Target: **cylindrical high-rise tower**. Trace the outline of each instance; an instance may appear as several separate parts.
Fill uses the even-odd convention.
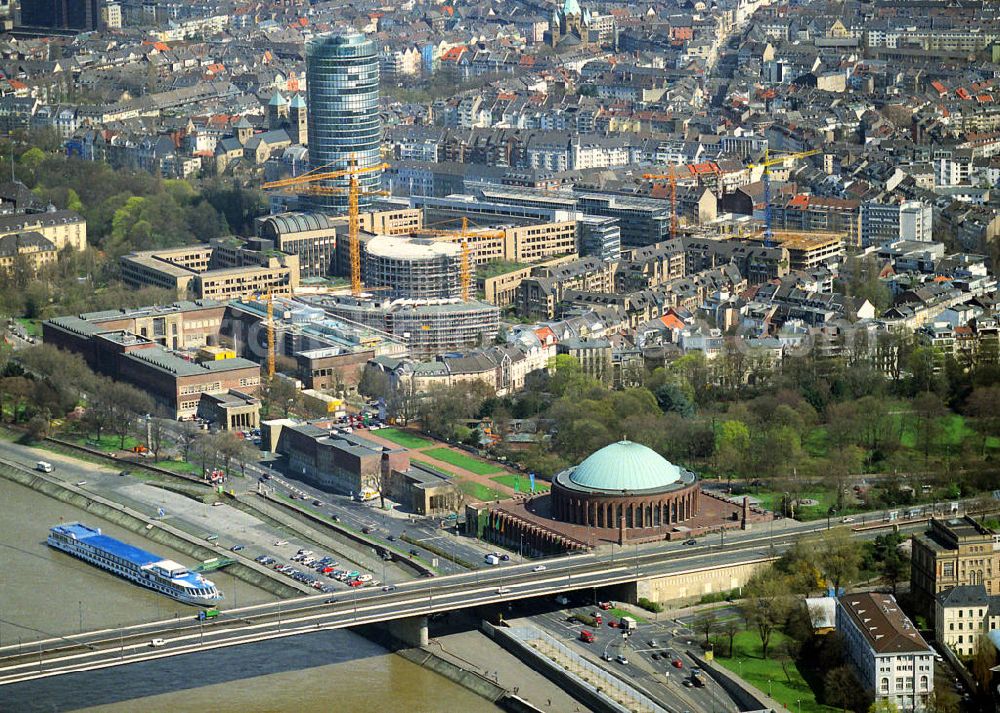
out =
[[[362,34],[346,30],[319,36],[308,42],[307,51],[308,134],[310,167],[314,169],[338,170],[348,168],[353,157],[358,168],[379,165],[382,130],[379,112],[379,65],[375,43]],[[348,208],[347,190],[349,178],[330,180],[326,185],[346,189],[342,194],[311,197],[310,202],[319,209],[334,213],[346,213]],[[378,190],[381,186],[381,170],[359,175],[361,190]],[[372,198],[361,195],[359,199],[360,211],[370,210]]]

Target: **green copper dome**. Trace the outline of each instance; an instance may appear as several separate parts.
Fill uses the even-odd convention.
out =
[[[569,481],[578,486],[592,490],[609,491],[638,491],[666,488],[682,480],[683,471],[646,446],[624,440],[609,445],[593,453],[569,473]]]

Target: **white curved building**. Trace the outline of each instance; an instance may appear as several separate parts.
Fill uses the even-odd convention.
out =
[[[382,235],[376,235],[368,240],[365,246],[363,278],[367,288],[377,288],[380,297],[422,300],[433,299],[457,299],[461,297],[461,247],[454,243],[432,239]]]

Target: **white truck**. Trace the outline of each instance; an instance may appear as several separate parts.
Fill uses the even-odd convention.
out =
[[[623,616],[620,620],[619,628],[627,632],[634,632],[637,628],[637,622],[634,618],[627,616]]]
[[[485,557],[485,563],[492,565],[498,565],[501,560],[499,556],[495,554],[487,554]]]

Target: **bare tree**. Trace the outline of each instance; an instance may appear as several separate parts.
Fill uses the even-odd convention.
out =
[[[202,432],[194,422],[186,421],[180,423],[177,441],[182,451],[182,457],[184,461],[188,461],[194,444]]]
[[[153,454],[154,458],[154,462],[160,460],[160,453],[164,443],[166,432],[165,426],[160,418],[154,417],[150,420],[149,429],[149,447]]]
[[[732,659],[734,650],[734,639],[741,629],[740,626],[739,621],[733,618],[727,618],[722,623],[721,631],[728,638],[728,656]]]
[[[698,615],[693,624],[693,628],[704,635],[704,643],[706,650],[710,644],[710,638],[712,633],[716,630],[718,622],[714,612],[710,611],[706,611]]]
[[[246,477],[246,467],[251,463],[258,462],[260,455],[260,450],[251,443],[245,439],[236,438],[236,443],[233,452],[233,457],[240,470],[242,477]]]

